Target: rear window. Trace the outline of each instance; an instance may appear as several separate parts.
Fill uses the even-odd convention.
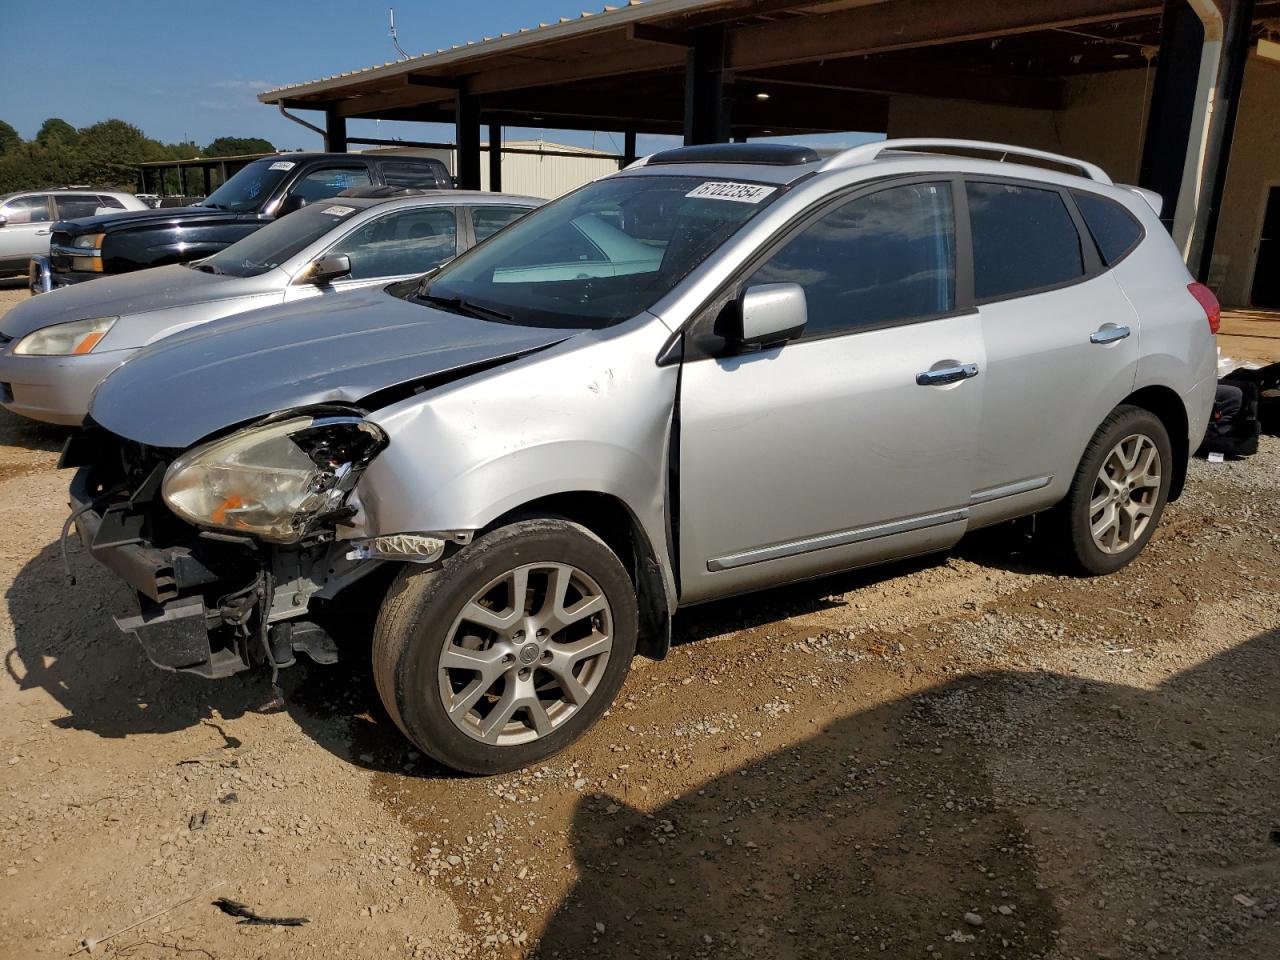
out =
[[[1073,191],[1072,195],[1106,266],[1114,266],[1135,247],[1142,237],[1143,229],[1136,219],[1121,205],[1113,201],[1093,194]]]
[[[1079,233],[1062,197],[1057,191],[1003,183],[969,182],[966,186],[972,232],[975,290],[975,296],[980,301],[1013,297],[1064,284],[1083,277],[1085,270]]]
[[[432,163],[383,162],[382,169],[384,183],[389,187],[430,189],[440,185],[437,175],[437,169]]]

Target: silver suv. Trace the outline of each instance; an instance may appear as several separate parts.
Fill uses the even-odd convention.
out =
[[[392,719],[423,752],[464,772],[497,772],[531,764],[571,744],[611,705],[635,654],[663,657],[678,607],[952,546],[969,530],[1039,513],[1063,560],[1085,574],[1114,571],[1137,556],[1183,483],[1189,451],[1203,435],[1214,392],[1216,301],[1189,276],[1157,216],[1158,196],[1112,184],[1098,167],[1065,157],[981,142],[883,141],[824,158],[805,147],[755,144],[690,147],[659,154],[547,205],[424,278],[212,325],[153,346],[106,378],[91,404],[92,429],[68,446],[63,465],[80,466],[71,494],[82,541],[136,590],[141,612],[123,623],[159,666],[216,677],[255,666],[281,669],[300,651],[323,663],[357,653],[351,614],[370,596],[380,604],[371,647],[376,683]]]

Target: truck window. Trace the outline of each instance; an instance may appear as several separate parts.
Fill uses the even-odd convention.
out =
[[[353,165],[344,167],[325,167],[306,174],[298,181],[290,191],[291,196],[300,197],[309,203],[330,198],[343,190],[370,185],[371,181],[368,171],[364,166]]]
[[[383,179],[387,186],[400,188],[433,189],[442,185],[438,176],[438,169],[434,164],[388,161],[382,164]]]

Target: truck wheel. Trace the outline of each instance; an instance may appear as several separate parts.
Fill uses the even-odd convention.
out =
[[[606,544],[586,528],[563,519],[543,518],[520,521],[484,534],[432,570],[407,565],[396,578],[380,611],[373,639],[373,671],[379,694],[392,718],[415,746],[441,763],[466,773],[489,774],[513,770],[541,761],[574,742],[609,708],[622,684],[635,652],[638,619],[635,589],[623,565]]]
[[[1068,561],[1079,572],[1094,575],[1109,573],[1124,567],[1138,555],[1151,537],[1159,521],[1168,496],[1173,470],[1172,448],[1164,424],[1149,410],[1124,404],[1111,413],[1095,433],[1082,458],[1067,497],[1059,508],[1058,539],[1066,548]]]

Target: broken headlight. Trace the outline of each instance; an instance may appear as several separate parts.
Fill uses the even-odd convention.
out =
[[[161,490],[166,503],[180,517],[194,525],[253,535],[269,541],[289,543],[303,539],[319,519],[332,517],[344,508],[345,501],[364,467],[388,442],[380,427],[354,416],[300,416],[253,426],[191,450],[177,458],[167,469]]]

